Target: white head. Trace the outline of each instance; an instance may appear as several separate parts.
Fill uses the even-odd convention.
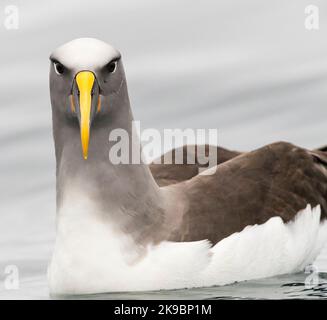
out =
[[[110,45],[100,40],[92,38],[80,38],[71,41],[63,45],[58,48],[51,54],[50,59],[53,60],[58,61],[66,67],[72,70],[89,70],[94,71],[99,69],[103,67],[111,61],[119,59],[120,55],[119,51]]]
[[[63,131],[65,126],[79,131],[82,145],[83,156],[86,160],[88,155],[91,124],[96,131],[96,124],[101,121],[114,122],[121,118],[123,113],[121,105],[128,99],[127,90],[121,90],[124,84],[126,86],[125,76],[119,51],[108,44],[100,40],[89,38],[81,38],[69,42],[56,49],[50,56],[51,63],[50,72],[50,90],[54,122],[54,130],[55,140],[58,140],[58,132]],[[55,144],[60,147],[66,142],[63,140]]]

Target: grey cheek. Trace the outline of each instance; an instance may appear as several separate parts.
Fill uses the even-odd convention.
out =
[[[104,91],[108,93],[106,94],[113,94],[118,93],[121,87],[123,82],[123,78],[121,72],[117,71],[119,72],[110,75],[112,76],[108,78],[107,82],[104,82],[104,85],[106,89]]]

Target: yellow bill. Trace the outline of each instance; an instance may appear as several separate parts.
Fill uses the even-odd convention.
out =
[[[80,93],[79,101],[80,109],[80,127],[81,141],[84,160],[88,158],[89,137],[90,133],[90,122],[92,99],[92,89],[94,84],[95,78],[94,74],[89,71],[82,71],[77,74],[76,79],[77,86]]]

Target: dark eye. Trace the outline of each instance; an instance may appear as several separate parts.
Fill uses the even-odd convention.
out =
[[[113,61],[111,62],[107,65],[107,69],[109,73],[114,73],[116,69],[117,65],[117,61]]]
[[[55,71],[58,75],[62,75],[65,71],[65,67],[60,63],[58,62],[54,62],[54,67]]]

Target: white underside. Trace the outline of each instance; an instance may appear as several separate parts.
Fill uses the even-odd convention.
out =
[[[127,236],[118,233],[102,223],[93,219],[94,214],[83,207],[77,208],[71,208],[60,218],[56,243],[53,256],[48,272],[50,290],[51,294],[79,294],[120,291],[138,291],[197,287],[228,284],[233,282],[268,277],[276,275],[297,272],[314,261],[327,239],[327,222],[320,223],[320,206],[312,209],[309,205],[305,210],[298,213],[295,220],[285,225],[279,217],[272,218],[264,224],[246,227],[242,232],[236,233],[224,239],[212,247],[208,241],[186,242],[179,243],[169,242],[164,242],[156,246],[149,246],[144,254],[137,258],[140,251]]]

